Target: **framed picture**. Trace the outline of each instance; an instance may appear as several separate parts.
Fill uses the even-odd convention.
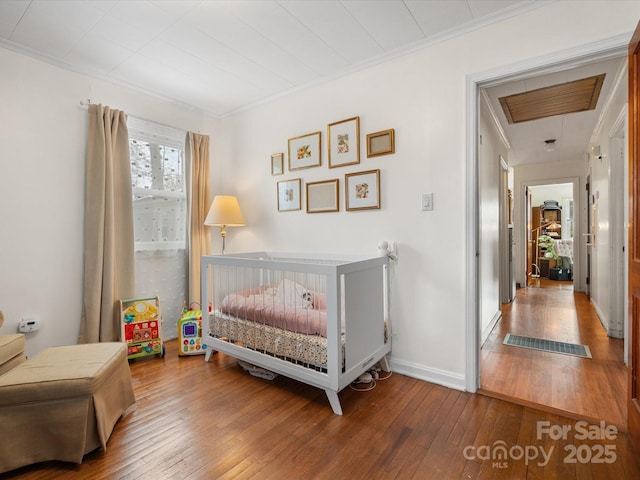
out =
[[[288,211],[301,210],[301,178],[277,182],[277,205],[278,211]]]
[[[307,213],[334,212],[339,211],[339,180],[336,179],[313,182],[306,183],[306,189]]]
[[[328,166],[331,168],[361,163],[360,161],[359,122],[359,116],[329,124],[328,127]]]
[[[288,154],[289,170],[296,170],[313,167],[321,165],[321,155],[320,142],[321,132],[316,132],[289,139],[288,142]]]
[[[283,162],[284,154],[282,153],[271,154],[271,175],[273,176],[278,175],[282,175],[284,172],[284,164]]]
[[[347,211],[368,209],[380,209],[380,169],[372,170],[347,174],[345,176],[346,208]]]
[[[394,129],[389,129],[383,131],[367,134],[366,140],[367,142],[367,157],[371,157],[391,154],[395,153]]]

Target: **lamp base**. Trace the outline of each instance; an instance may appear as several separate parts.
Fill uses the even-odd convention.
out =
[[[222,238],[222,255],[226,254],[225,253],[225,240],[227,235],[226,228],[225,230],[226,225],[222,225],[220,234]]]

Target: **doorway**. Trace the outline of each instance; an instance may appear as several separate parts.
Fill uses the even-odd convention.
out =
[[[581,292],[574,292],[571,282],[539,278],[534,286],[519,289],[513,302],[503,306],[503,316],[484,343],[481,352],[482,383],[480,392],[488,396],[504,399],[519,404],[572,417],[594,421],[603,420],[624,430],[626,422],[626,396],[621,393],[626,391],[627,370],[623,362],[623,347],[621,339],[612,339],[607,336],[587,296]],[[569,343],[589,346],[593,358],[584,358],[505,345],[504,340],[507,335],[522,337],[560,340]]]
[[[468,326],[468,346],[471,353],[467,363],[467,385],[469,390],[474,391],[481,386],[480,370],[481,336],[478,307],[478,296],[481,289],[480,261],[479,240],[482,236],[478,218],[481,186],[478,181],[477,146],[471,142],[469,146],[471,166],[468,178],[470,195],[470,212],[476,232],[469,234],[468,249],[469,258],[475,258],[470,264],[470,277],[473,285],[468,305],[473,314],[469,316],[471,322]],[[507,76],[503,68],[494,78],[490,72],[470,78],[468,82],[470,97],[469,115],[471,138],[476,138],[478,130],[477,122],[479,105],[480,89],[490,85],[494,85],[515,78],[521,79],[530,74],[535,69],[520,65],[515,67]],[[557,71],[562,68],[569,68],[573,65],[583,65],[587,62],[624,55],[626,46],[621,43],[616,49],[612,49],[610,44],[599,51],[596,45],[588,60],[583,56],[576,60],[568,51],[560,64],[547,65],[544,69]],[[576,240],[576,256],[581,256],[584,250],[581,246],[582,240],[581,233],[587,230],[584,216],[586,210],[580,207],[580,201],[585,207],[587,198],[584,188],[585,183],[583,178],[576,180],[574,190],[578,196],[574,198],[573,208],[575,213],[574,236]],[[574,271],[574,281],[579,290],[583,288],[584,273]],[[526,248],[524,241],[524,232],[516,242],[517,248],[524,252]],[[526,260],[521,260],[519,283],[525,284],[522,272]],[[583,258],[575,264],[578,271],[580,266],[585,263]],[[523,221],[523,217],[514,219],[516,224]],[[577,220],[582,220],[582,229],[581,231]],[[579,276],[575,281],[576,272]],[[539,71],[539,65],[534,68]],[[526,258],[523,253],[522,258]]]
[[[575,226],[574,207],[574,182],[561,183],[546,182],[527,185],[525,189],[526,213],[529,220],[525,223],[527,230],[526,269],[527,267],[526,283],[528,287],[539,286],[542,278],[552,282],[573,282],[574,263],[574,255],[573,251]]]
[[[626,419],[624,395],[617,394],[625,389],[626,370],[623,360],[623,341],[609,338],[589,298],[584,292],[574,292],[573,277],[565,279],[562,273],[570,264],[572,269],[580,270],[579,265],[572,265],[573,257],[560,260],[545,252],[544,237],[549,238],[556,242],[572,242],[581,226],[576,220],[575,212],[579,204],[580,178],[526,181],[521,187],[523,201],[519,202],[523,217],[527,216],[528,242],[528,250],[519,249],[518,256],[534,258],[530,283],[519,288],[512,303],[502,304],[502,316],[481,347],[481,393],[510,401],[583,419],[605,421],[624,429]],[[535,351],[503,345],[507,334],[586,345],[598,354],[588,360],[559,354]],[[553,213],[543,212],[549,208]]]

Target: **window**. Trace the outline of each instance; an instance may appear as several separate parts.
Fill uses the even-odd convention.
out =
[[[148,250],[181,249],[185,248],[186,208],[185,174],[184,144],[185,132],[129,117],[128,121],[134,220],[135,242],[136,250]]]
[[[134,221],[136,297],[158,296],[160,300],[164,339],[177,338],[177,324],[183,303],[187,298],[187,249],[185,235],[187,225],[186,210],[185,155],[185,132],[138,119],[129,116],[128,122]]]

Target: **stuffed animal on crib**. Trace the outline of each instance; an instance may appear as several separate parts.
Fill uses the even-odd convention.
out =
[[[378,247],[378,256],[381,257],[387,256],[391,260],[396,260],[397,258],[395,246],[396,245],[390,246],[388,242],[383,240],[379,242]]]
[[[302,294],[302,299],[303,305],[301,306],[305,309],[313,309],[313,294],[307,291]]]

